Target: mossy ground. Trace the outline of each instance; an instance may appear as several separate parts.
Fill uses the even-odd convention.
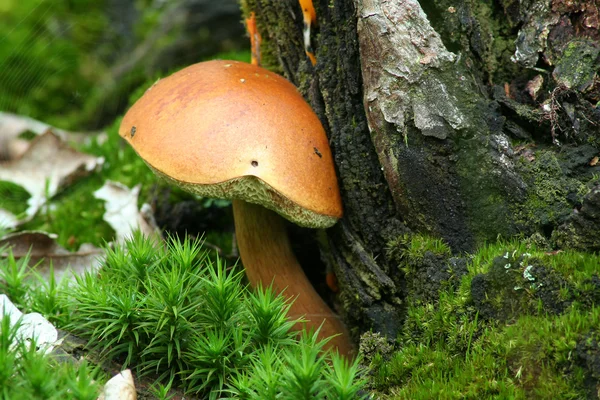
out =
[[[426,281],[416,271],[429,260],[438,260],[438,270],[452,271],[455,267],[447,252],[430,238],[416,236],[400,251],[403,257],[397,258],[407,270],[408,304],[405,316],[403,332],[393,341],[396,351],[388,351],[367,357],[371,367],[370,385],[376,395],[383,399],[474,398],[597,398],[600,387],[598,329],[600,322],[600,281],[598,269],[600,256],[569,251],[548,254],[527,241],[501,241],[481,247],[477,253],[464,257],[468,266],[463,274],[447,274],[435,299],[424,297],[418,283]],[[416,247],[424,250],[416,253],[409,250]]]
[[[35,343],[11,346],[17,334],[18,325],[11,326],[10,318],[7,316],[0,319],[0,398],[4,400],[19,398],[36,399],[58,399],[67,398],[77,400],[96,400],[100,387],[99,380],[105,380],[106,378],[99,369],[91,366],[85,361],[61,364],[47,356],[37,352]]]
[[[46,282],[30,271],[27,257],[20,260],[9,257],[0,261],[0,293],[6,293],[25,312],[41,312],[56,326],[84,340],[87,344],[80,353],[65,357],[75,366],[60,367],[60,352],[47,356],[38,355],[26,345],[11,349],[15,328],[8,328],[8,318],[4,318],[0,332],[0,399],[15,398],[15,393],[28,393],[31,399],[59,399],[76,389],[78,382],[105,381],[105,377],[89,366],[85,360],[94,360],[103,368],[131,368],[135,373],[143,397],[165,398],[169,388],[176,388],[188,398],[224,398],[247,399],[304,398],[359,399],[365,397],[359,393],[365,382],[359,376],[358,360],[349,362],[335,352],[325,351],[317,332],[297,332],[293,327],[298,321],[287,317],[289,302],[269,288],[250,289],[241,283],[242,273],[234,266],[228,267],[219,260],[213,261],[200,241],[170,239],[165,243],[136,234],[124,244],[106,249],[107,255],[99,271],[89,271],[71,283]],[[87,396],[67,396],[75,399],[95,398],[101,382],[86,386]]]

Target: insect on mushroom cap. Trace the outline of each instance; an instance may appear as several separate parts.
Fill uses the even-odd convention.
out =
[[[325,132],[317,116],[292,84],[284,78],[258,66],[236,61],[216,60],[195,64],[157,82],[131,107],[122,120],[119,133],[157,174],[185,189],[201,196],[242,200],[262,205],[277,212],[289,220],[301,226],[324,228],[333,225],[342,215],[342,205],[333,160]]]

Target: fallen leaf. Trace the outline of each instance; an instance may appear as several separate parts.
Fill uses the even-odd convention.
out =
[[[531,162],[535,160],[535,154],[534,149],[535,145],[531,143],[529,143],[529,144],[516,146],[514,149],[515,153],[519,155],[527,160]]]
[[[598,164],[599,158],[600,157],[596,156],[594,157],[593,157],[591,161],[589,163],[590,166],[596,166]]]
[[[104,159],[81,153],[70,147],[50,130],[32,141],[27,151],[18,159],[4,163],[0,163],[0,180],[11,182],[23,187],[31,196],[28,200],[28,207],[25,218],[21,222],[25,222],[33,217],[44,203],[55,195],[64,187],[69,185],[75,180],[87,175],[103,164]]]
[[[100,142],[106,140],[107,136],[106,132],[88,132],[84,133],[78,132],[72,132],[60,129],[29,117],[19,115],[5,112],[0,112],[0,160],[10,160],[16,158],[25,152],[28,147],[30,142],[19,138],[20,135],[26,132],[31,132],[37,135],[43,135],[46,131],[51,130],[64,141],[83,143],[88,142],[94,139]]]
[[[3,209],[0,209],[0,229],[10,229],[15,228],[18,224],[18,219],[15,215],[8,211]]]
[[[533,100],[536,100],[538,96],[539,92],[543,85],[544,81],[543,77],[542,76],[538,74],[531,80],[526,84],[526,90]]]
[[[142,210],[138,210],[138,198],[141,185],[137,185],[132,189],[118,182],[108,181],[94,193],[95,197],[105,201],[105,207],[106,211],[103,218],[116,232],[116,241],[121,242],[132,235],[135,230],[139,230],[145,235],[149,237],[155,236],[159,231],[154,220],[153,214],[150,206],[146,204],[142,205]]]
[[[54,347],[58,344],[58,331],[48,320],[38,313],[23,314],[10,300],[5,294],[0,294],[0,316],[7,315],[10,319],[11,326],[13,326],[20,320],[20,325],[15,336],[15,342],[25,342],[29,343],[33,340],[35,340],[37,351],[46,354],[50,353]]]
[[[105,384],[103,394],[100,395],[99,400],[137,400],[137,394],[132,374],[130,370],[126,369],[113,377]]]
[[[506,97],[511,98],[512,98],[510,88],[510,86],[508,82],[505,82],[504,85],[504,89]]]
[[[39,231],[25,231],[8,235],[0,239],[0,248],[6,246],[0,254],[0,257],[7,257],[9,249],[17,260],[29,254],[31,258],[30,266],[36,265],[36,271],[47,280],[50,275],[50,265],[52,265],[55,277],[58,282],[65,278],[69,278],[73,275],[81,275],[86,271],[92,271],[98,268],[105,254],[104,250],[87,243],[82,244],[76,252],[70,252],[56,242],[57,235]]]

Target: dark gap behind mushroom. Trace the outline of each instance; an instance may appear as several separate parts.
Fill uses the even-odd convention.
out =
[[[291,223],[286,223],[292,245],[292,249],[312,285],[318,293],[332,309],[336,308],[333,306],[334,294],[329,288],[326,283],[326,266],[321,259],[320,252],[315,236],[315,229],[303,228]]]
[[[225,234],[232,235],[234,231],[234,227],[231,206],[223,207],[219,204],[212,203],[207,207],[193,196],[185,192],[168,186],[156,185],[151,191],[149,197],[155,211],[155,216],[158,226],[164,230],[165,235],[171,234],[183,238],[186,234],[192,237],[199,237],[204,234],[206,239],[207,233]],[[315,236],[314,230],[303,228],[291,223],[286,223],[293,251],[311,283],[319,294],[329,305],[333,307],[334,294],[326,284],[326,267],[320,257],[320,253]],[[230,265],[237,261],[237,255],[231,254],[231,247],[221,248],[220,243],[208,243],[215,245],[225,253],[221,256],[233,256],[227,260]]]

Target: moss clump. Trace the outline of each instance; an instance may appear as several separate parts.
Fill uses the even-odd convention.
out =
[[[562,166],[555,153],[549,150],[541,150],[535,153],[535,158],[532,162],[521,158],[518,165],[527,183],[530,187],[528,197],[524,204],[514,207],[517,215],[523,224],[531,226],[535,229],[542,229],[547,233],[567,218],[572,212],[574,207],[581,204],[583,197],[589,190],[584,184],[575,179],[567,177],[564,173]]]
[[[529,253],[520,254],[507,252],[506,254],[495,258],[487,273],[475,275],[471,283],[471,295],[473,303],[482,318],[487,320],[512,321],[524,314],[535,314],[539,312],[545,313],[558,314],[564,311],[570,304],[573,298],[573,288],[555,271],[543,265],[539,260],[531,258]]]
[[[292,328],[298,321],[287,319],[288,302],[268,287],[250,291],[241,282],[242,274],[234,268],[228,269],[218,260],[212,261],[199,241],[171,239],[165,245],[137,234],[129,241],[108,251],[100,271],[89,271],[68,286],[53,290],[29,290],[21,299],[22,306],[49,315],[56,325],[89,342],[88,347],[99,352],[101,359],[112,360],[133,369],[138,377],[143,376],[167,386],[177,387],[202,398],[216,399],[228,395],[242,399],[309,398],[361,399],[359,392],[364,383],[359,377],[358,361],[349,362],[339,355],[323,350],[324,341],[319,341],[315,332],[297,332]],[[2,286],[16,292],[15,286],[25,287],[28,273],[26,269],[17,272],[23,279],[6,280]],[[0,277],[11,275],[1,271],[14,269],[0,260]]]
[[[370,384],[376,396],[383,399],[470,398],[586,398],[599,382],[596,366],[600,361],[596,337],[597,327],[600,322],[600,280],[597,269],[600,262],[600,256],[575,252],[545,253],[525,242],[499,242],[481,247],[478,252],[469,257],[468,273],[463,276],[459,285],[441,290],[437,299],[429,303],[411,301],[406,312],[403,331],[396,340],[398,351],[390,357],[374,356],[371,362]],[[478,280],[486,281],[485,291]]]
[[[388,242],[386,246],[386,256],[390,259],[399,264],[405,263],[417,263],[423,260],[427,252],[440,256],[450,256],[451,252],[450,248],[442,239],[424,234],[404,234],[393,240]],[[408,265],[406,265],[405,272],[409,273]]]
[[[588,398],[598,397],[598,386],[600,383],[600,332],[598,329],[594,329],[582,337],[578,342],[575,350],[578,363],[583,370],[588,372],[584,374],[584,386],[587,388]]]
[[[27,344],[18,340],[19,323],[11,326],[11,321],[9,315],[5,315],[0,318],[0,399],[14,399],[18,398],[55,400],[67,398],[75,400],[96,400],[101,389],[98,381],[102,376],[98,368],[92,368],[84,359],[74,364],[67,363],[61,364],[55,359],[37,351],[35,341]]]
[[[583,92],[594,84],[594,78],[597,72],[598,61],[600,56],[600,48],[597,44],[597,42],[590,39],[577,39],[568,42],[557,62],[556,66],[553,72],[553,77],[557,80],[558,84],[570,89],[576,89]]]
[[[428,303],[436,301],[439,291],[443,288],[458,284],[462,276],[467,272],[466,265],[466,260],[458,257],[451,257],[451,249],[442,239],[420,234],[405,234],[387,243],[386,255],[390,262],[403,272],[403,286],[405,290],[405,297],[416,303]]]

